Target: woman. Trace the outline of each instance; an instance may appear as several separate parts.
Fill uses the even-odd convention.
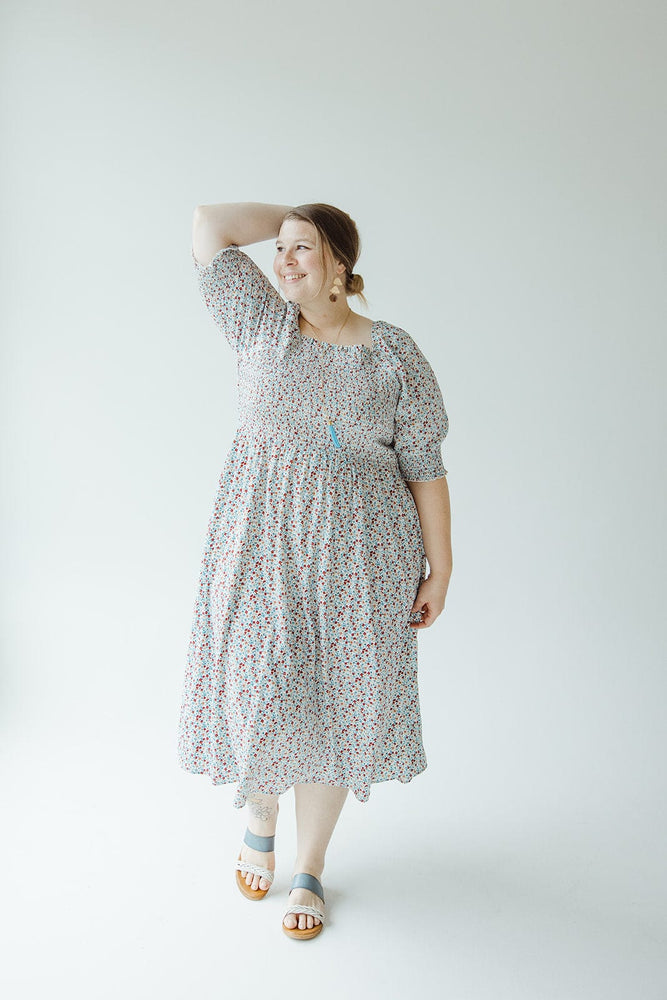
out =
[[[259,900],[269,891],[275,869],[274,842],[280,794],[294,787],[298,839],[294,876],[282,930],[293,938],[310,939],[322,931],[325,905],[321,876],[330,839],[350,787],[359,801],[368,801],[371,783],[393,779],[406,782],[426,768],[417,687],[417,630],[430,627],[443,610],[452,567],[449,496],[441,449],[449,422],[435,373],[411,336],[399,327],[352,312],[347,297],[363,294],[363,279],[353,271],[361,249],[357,229],[350,216],[329,204],[290,206],[253,203],[198,206],[193,221],[192,257],[204,303],[238,357],[239,425],[224,465],[207,533],[188,655],[179,729],[179,762],[186,771],[209,774],[214,784],[236,783],[235,808],[248,804],[247,830],[236,868],[237,884],[247,898]],[[240,246],[275,238],[274,272],[280,292]]]

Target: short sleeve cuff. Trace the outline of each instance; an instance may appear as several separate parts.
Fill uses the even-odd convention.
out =
[[[440,444],[435,444],[430,446],[408,452],[398,452],[397,457],[401,475],[406,481],[431,481],[442,477],[447,474],[442,457]]]
[[[230,257],[234,260],[235,254],[229,254],[228,251],[239,251],[240,247],[234,244],[231,244],[220,249],[214,256],[208,264],[203,264],[196,258],[193,247],[191,247],[191,257],[197,271],[203,271],[213,269],[223,257]]]

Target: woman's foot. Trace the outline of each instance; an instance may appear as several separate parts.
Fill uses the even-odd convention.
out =
[[[302,888],[293,888],[289,895],[288,907],[303,905],[316,908],[324,913],[324,902],[315,892]],[[297,913],[289,913],[284,917],[283,924],[289,929],[310,929],[320,924],[321,920],[311,914]],[[309,870],[307,874],[312,874],[320,880],[322,871],[316,873],[314,870]],[[304,868],[297,868],[296,871],[304,871]]]
[[[248,886],[254,890],[267,890],[271,883],[264,877],[250,871],[245,871],[242,862],[245,861],[251,864],[263,867],[271,871],[275,871],[275,852],[262,852],[254,850],[243,843],[241,851],[240,871],[245,877],[245,881]]]
[[[261,795],[248,797],[248,829],[253,833],[260,836],[271,836],[275,835],[279,805],[277,796]],[[268,879],[253,872],[244,870],[242,862],[246,861],[251,865],[258,865],[272,872],[275,871],[275,851],[264,852],[253,849],[243,842],[240,854],[240,871],[247,885],[254,890],[268,890],[271,884]]]

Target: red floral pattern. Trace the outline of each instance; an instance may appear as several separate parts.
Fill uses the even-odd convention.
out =
[[[372,324],[372,346],[328,344],[300,333],[298,304],[285,301],[249,255],[234,246],[221,250],[207,266],[193,260],[204,305],[237,354],[239,424],[222,469],[206,535],[188,652],[178,734],[178,762],[188,772],[208,774],[214,784],[236,783],[235,807],[241,808],[253,791],[280,794],[296,783],[313,782],[350,787],[359,801],[368,801],[371,783],[392,779],[406,782],[426,768],[417,683],[417,632],[407,624],[418,587],[427,571],[418,511],[405,480],[428,481],[445,475],[440,446],[448,431],[448,418],[435,374],[410,334],[381,319]],[[321,378],[340,447],[334,444],[321,410]]]

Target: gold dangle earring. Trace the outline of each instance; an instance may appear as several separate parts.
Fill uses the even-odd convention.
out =
[[[329,298],[331,302],[336,302],[339,294],[340,288],[336,286],[342,286],[342,281],[337,275],[334,280],[333,284],[329,292]]]

